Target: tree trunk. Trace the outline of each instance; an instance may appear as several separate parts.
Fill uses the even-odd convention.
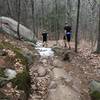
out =
[[[68,24],[72,26],[72,16],[71,18],[72,9],[71,0],[67,0],[67,20]]]
[[[41,0],[41,4],[42,16],[42,29],[44,29],[44,2],[45,1]]]
[[[7,0],[8,10],[9,10],[8,14],[10,17],[14,17],[12,15],[12,12],[9,0]]]
[[[78,33],[79,23],[79,18],[80,6],[80,0],[78,0],[78,4],[77,11],[77,20],[76,27],[75,40],[75,52],[77,52],[77,48],[78,40],[78,35],[77,37]]]
[[[55,0],[55,10],[56,20],[55,24],[56,22],[55,26],[56,24],[55,29],[55,35],[56,43],[58,41],[59,37],[59,28],[58,23],[59,25],[58,20],[58,9],[57,0]]]
[[[34,15],[35,17],[34,12],[34,0],[31,0],[32,11],[32,15],[33,25],[33,32],[35,35],[35,19]]]
[[[99,53],[100,53],[100,2],[98,8],[99,6],[99,18],[98,31],[98,39],[97,48],[96,52]]]
[[[18,38],[20,41],[20,31],[19,33],[20,29],[19,30],[20,26],[20,0],[18,0],[18,19],[17,32]]]

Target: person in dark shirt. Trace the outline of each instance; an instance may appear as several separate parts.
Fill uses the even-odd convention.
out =
[[[63,36],[66,36],[67,40],[68,48],[70,49],[71,48],[70,43],[71,37],[72,31],[71,33],[72,29],[71,26],[70,26],[66,23],[65,22],[64,32],[65,30],[65,35]],[[66,42],[64,42],[65,46],[66,48]]]
[[[47,40],[48,34],[45,30],[42,34],[43,40],[43,47],[46,46],[47,48]]]

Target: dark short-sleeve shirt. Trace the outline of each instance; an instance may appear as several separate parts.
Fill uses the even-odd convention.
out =
[[[44,32],[46,33],[42,33],[43,38],[44,37],[48,37],[47,36],[48,33]]]
[[[71,32],[72,28],[71,30],[71,26],[66,26],[65,25],[64,30],[66,30],[66,32]]]

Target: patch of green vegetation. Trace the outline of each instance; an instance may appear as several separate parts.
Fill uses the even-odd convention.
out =
[[[10,49],[14,51],[15,50],[20,51],[21,49],[16,47],[10,43],[8,42],[2,41],[1,44],[3,47],[4,48],[6,48]]]
[[[96,91],[90,94],[92,100],[100,100],[100,92]]]
[[[0,33],[3,33],[4,32],[2,28],[0,28]]]
[[[23,54],[22,50],[19,48],[18,48],[7,42],[4,42],[4,41],[0,43],[0,47],[7,49],[9,49],[13,51],[16,55],[16,59],[20,59],[21,60],[21,64],[25,65],[24,66],[23,65],[24,69],[22,73],[19,73],[15,76],[17,77],[13,79],[12,78],[11,83],[12,81],[14,88],[16,85],[19,90],[23,90],[26,94],[27,98],[28,97],[30,93],[30,89],[31,85],[30,87],[31,82],[30,84],[30,78],[28,66],[28,60],[27,59]]]
[[[21,73],[17,74],[16,79],[15,77],[12,81],[14,87],[17,86],[17,89],[21,90],[25,90],[23,91],[25,92],[27,97],[29,96],[30,90],[30,86],[31,88],[30,83],[30,77],[28,71],[29,70],[23,69],[25,70]]]
[[[25,58],[21,52],[21,49],[16,47],[11,44],[7,42],[2,41],[0,44],[0,48],[3,49],[3,48],[12,50],[12,52],[13,50],[16,55],[16,59],[17,58],[21,59],[21,61],[23,65],[27,65],[28,63],[27,58]]]
[[[6,77],[4,71],[4,69],[2,68],[0,68],[0,77]]]
[[[0,100],[10,100],[10,98],[6,96],[6,95],[1,92],[0,93]]]
[[[2,68],[0,68],[0,88],[2,88],[7,82],[7,77],[5,75],[4,69]],[[1,99],[0,98],[0,100],[1,100]]]

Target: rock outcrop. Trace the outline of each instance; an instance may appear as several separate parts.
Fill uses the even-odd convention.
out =
[[[0,17],[0,29],[1,27],[3,31],[13,36],[17,37],[17,28],[18,22],[16,21],[11,18],[5,17]],[[23,25],[20,24],[19,31],[19,32],[23,39],[24,37],[24,39],[32,42],[36,42],[36,38],[33,32],[27,28]]]

